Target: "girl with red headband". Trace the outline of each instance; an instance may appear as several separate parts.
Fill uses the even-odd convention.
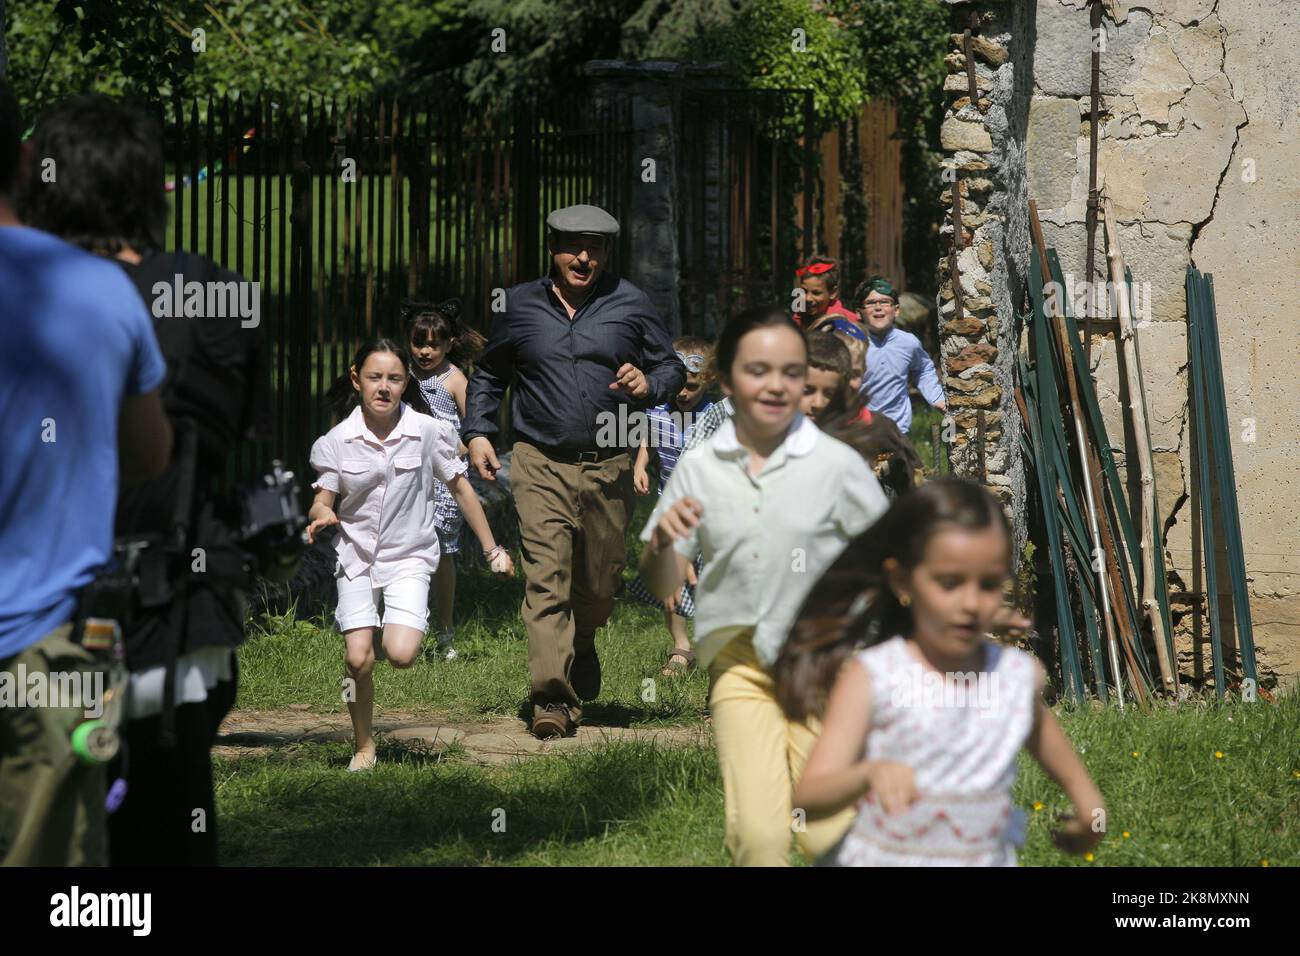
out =
[[[860,325],[861,319],[857,314],[845,308],[839,298],[839,276],[837,260],[823,256],[815,256],[804,266],[796,270],[796,278],[804,294],[804,309],[793,314],[796,323],[810,330],[820,322],[840,317]]]

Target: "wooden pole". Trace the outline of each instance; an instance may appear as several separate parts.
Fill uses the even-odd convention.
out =
[[[954,321],[961,321],[964,315],[963,300],[964,296],[961,284],[958,260],[960,251],[964,246],[964,236],[962,222],[960,182],[955,178],[951,185],[951,222],[953,230],[953,242],[949,257],[950,273],[954,302]]]
[[[1099,0],[1091,0],[1090,19],[1091,41],[1090,129],[1089,187],[1086,218],[1087,247],[1086,254],[1086,280],[1088,284],[1087,309],[1084,322],[1084,348],[1087,361],[1091,363],[1092,324],[1096,309],[1094,254],[1096,239],[1098,203],[1097,176],[1100,52],[1098,42],[1098,34],[1101,29],[1102,9]]]
[[[1097,577],[1098,589],[1116,695],[1121,712],[1124,708],[1123,677],[1120,665],[1115,621],[1112,616],[1108,591],[1104,549],[1099,529],[1097,497],[1094,493],[1094,484],[1089,452],[1090,447],[1083,427],[1072,353],[1065,339],[1067,332],[1056,293],[1054,289],[1044,299],[1049,318],[1056,323],[1064,370],[1070,396],[1091,534],[1094,546],[1093,569]],[[1045,287],[1051,289],[1052,276],[1035,200],[1030,200],[1030,225]],[[1102,557],[1103,567],[1096,568],[1097,556]]]
[[[1164,690],[1174,693],[1177,688],[1177,678],[1167,647],[1167,638],[1155,596],[1155,565],[1154,550],[1160,538],[1156,525],[1159,519],[1155,512],[1154,466],[1145,406],[1142,397],[1143,391],[1134,338],[1135,333],[1123,260],[1112,203],[1107,197],[1103,205],[1107,256],[1120,329],[1120,340],[1127,368],[1129,399],[1128,406],[1133,426],[1136,456],[1139,467],[1142,491],[1140,529],[1140,545],[1142,564],[1142,587],[1141,604],[1150,623]]]

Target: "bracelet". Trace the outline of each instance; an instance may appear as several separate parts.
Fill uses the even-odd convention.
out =
[[[499,554],[505,550],[503,545],[498,544],[490,551],[484,552],[485,560],[491,562]]]

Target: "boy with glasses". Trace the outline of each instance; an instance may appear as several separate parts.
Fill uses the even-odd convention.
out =
[[[858,288],[854,301],[858,306],[867,334],[866,372],[860,391],[872,411],[881,413],[894,421],[903,435],[909,431],[912,417],[909,384],[915,384],[928,404],[946,413],[946,401],[934,364],[916,336],[895,326],[900,311],[898,293],[887,279],[877,276],[869,279]]]

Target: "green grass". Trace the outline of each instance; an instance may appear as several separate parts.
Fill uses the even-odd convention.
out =
[[[1048,844],[1047,827],[1054,813],[1069,810],[1063,795],[1035,763],[1022,757],[1016,795],[1023,807],[1041,801],[1043,810],[1031,813],[1032,823],[1024,857],[1027,862],[1060,865],[1163,866],[1243,866],[1300,864],[1300,690],[1294,689],[1274,703],[1221,703],[1197,700],[1147,713],[1104,708],[1056,709],[1066,731],[1108,801],[1107,836],[1091,863],[1058,852]]]
[[[236,865],[469,864],[677,866],[727,864],[722,845],[723,796],[715,756],[710,746],[661,747],[647,742],[612,744],[490,768],[471,763],[453,748],[436,755],[381,739],[379,768],[362,776],[343,772],[351,750],[346,743],[294,746],[281,751],[216,762],[223,862]],[[1277,704],[1192,706],[1143,715],[1084,709],[1061,713],[1064,726],[1107,797],[1109,833],[1090,861],[1062,854],[1050,842],[1054,814],[1069,810],[1063,796],[1034,763],[1023,755],[1014,799],[1030,813],[1029,835],[1020,860],[1029,866],[1216,866],[1295,865],[1300,863],[1300,763],[1294,746],[1300,726],[1300,695],[1292,693]]]
[[[937,424],[942,428],[944,413],[928,405],[923,401],[913,400],[913,417],[908,437],[920,457],[927,476],[934,472],[934,455],[931,434],[932,425]],[[944,473],[950,472],[951,468],[946,450],[941,450],[939,472]]]
[[[454,865],[477,864],[562,865],[716,865],[726,863],[722,842],[722,797],[712,748],[699,746],[669,749],[642,742],[595,748],[559,757],[541,757],[515,766],[484,768],[450,756],[440,758],[380,744],[380,765],[363,776],[343,772],[351,749],[345,744],[298,747],[293,752],[216,762],[222,862],[235,865]]]
[[[503,582],[484,574],[460,575],[456,612],[458,661],[400,670],[381,665],[374,670],[378,708],[434,713],[461,721],[520,714],[528,695],[526,634],[520,615],[524,583],[521,575]],[[691,724],[703,720],[708,678],[702,670],[674,680],[658,676],[671,642],[660,611],[627,599],[618,601],[610,621],[597,635],[603,666],[601,699],[583,711],[594,722],[619,726]],[[346,712],[341,693],[343,641],[331,621],[295,621],[282,617],[257,626],[240,652],[241,677],[237,706],[246,709],[273,709],[301,703],[320,713]],[[631,577],[642,546],[636,538],[649,516],[653,498],[641,498],[627,534],[629,558],[625,577]],[[654,680],[653,700],[646,700],[645,679]]]

